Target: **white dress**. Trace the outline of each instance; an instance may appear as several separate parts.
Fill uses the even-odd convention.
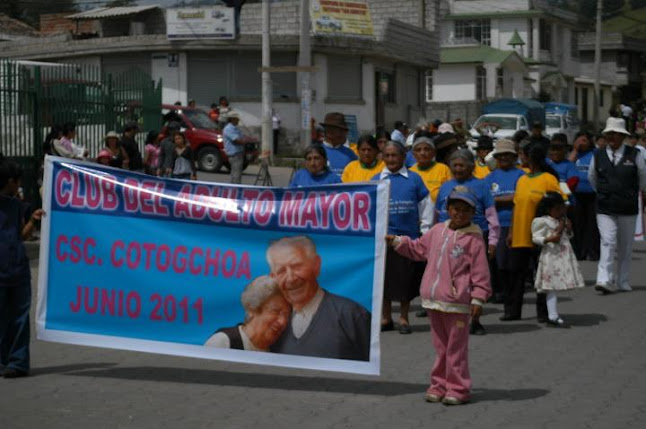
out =
[[[539,292],[566,290],[585,287],[585,283],[574,252],[570,243],[570,237],[566,234],[561,234],[561,239],[559,243],[544,243],[544,239],[554,234],[559,224],[559,221],[549,216],[543,216],[533,220],[531,227],[533,242],[542,247],[535,279],[535,289]]]

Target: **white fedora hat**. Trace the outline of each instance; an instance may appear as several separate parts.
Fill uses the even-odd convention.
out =
[[[631,135],[626,129],[625,120],[621,118],[609,117],[606,122],[606,126],[602,133],[605,134],[610,132],[614,132],[627,135]]]

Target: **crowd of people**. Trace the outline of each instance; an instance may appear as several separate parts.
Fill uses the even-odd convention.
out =
[[[486,335],[486,329],[479,321],[484,303],[489,300],[504,305],[503,322],[521,320],[526,283],[530,283],[536,291],[536,316],[539,323],[558,328],[569,326],[558,312],[557,292],[584,287],[584,281],[578,264],[579,260],[599,261],[595,290],[603,294],[631,290],[628,278],[641,190],[646,188],[645,150],[627,129],[624,118],[609,117],[603,131],[595,137],[585,132],[578,133],[570,146],[566,135],[556,134],[548,138],[542,133],[542,124],[536,122],[530,132],[520,131],[511,138],[495,141],[485,133],[479,137],[474,151],[470,150],[452,124],[437,122],[419,127],[412,133],[402,121],[395,122],[392,133],[382,130],[375,135],[361,136],[355,146],[347,140],[348,128],[342,113],[328,113],[322,123],[322,142],[316,141],[305,151],[305,166],[292,177],[291,187],[388,179],[390,186],[389,217],[381,331],[396,329],[392,313],[392,301],[401,303],[397,328],[400,334],[410,334],[409,312],[411,300],[420,295],[423,309],[417,315],[429,317],[437,355],[426,400],[458,405],[469,400],[470,382],[466,363],[468,335]]]
[[[585,286],[577,260],[599,261],[595,288],[601,295],[630,290],[629,273],[640,191],[646,188],[646,150],[632,137],[623,118],[609,117],[602,133],[595,137],[580,131],[570,145],[565,135],[544,136],[539,123],[530,132],[519,131],[509,140],[480,135],[474,150],[467,147],[462,122],[421,124],[412,133],[404,122],[396,121],[392,133],[382,129],[374,135],[362,135],[355,144],[348,141],[349,128],[342,113],[330,111],[321,123],[322,133],[304,152],[304,168],[293,174],[289,187],[386,180],[390,188],[386,262],[380,330],[410,334],[411,301],[420,296],[422,309],[417,315],[429,318],[436,355],[425,400],[453,405],[468,402],[471,388],[467,359],[468,336],[487,334],[479,320],[486,302],[504,305],[503,322],[518,320],[523,316],[523,299],[528,282],[536,291],[536,315],[538,322],[560,329],[569,326],[558,312],[558,292]],[[7,378],[28,374],[28,332],[29,272],[24,251],[17,243],[29,234],[44,212],[35,209],[27,220],[15,197],[20,185],[20,170],[4,158],[0,164],[0,309],[11,316],[0,324],[0,363]],[[95,160],[101,164],[161,176],[195,180],[195,164],[191,148],[176,122],[171,122],[165,135],[149,131],[142,156],[135,138],[140,129],[136,123],[126,124],[121,135],[111,130]],[[45,153],[86,160],[89,152],[75,141],[75,124],[53,127],[45,143]],[[250,319],[243,324],[215,334],[206,343],[242,347],[245,341],[262,351],[269,348],[269,342]],[[232,172],[241,170],[236,161],[244,137],[236,131],[238,115],[228,110],[223,134]],[[244,308],[251,316],[262,309],[250,297]],[[285,296],[275,298],[276,305],[296,305]],[[392,302],[399,302],[399,316],[395,324]],[[323,293],[312,287],[311,293],[323,300]],[[292,323],[285,315],[280,330]],[[365,346],[356,355],[367,360]],[[299,335],[284,347],[295,347]],[[272,274],[278,261],[270,257]],[[256,296],[251,284],[248,296]]]

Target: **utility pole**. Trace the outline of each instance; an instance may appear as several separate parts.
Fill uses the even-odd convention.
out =
[[[261,158],[263,164],[268,164],[272,151],[273,146],[272,141],[273,136],[272,131],[272,85],[271,76],[269,71],[271,54],[270,49],[270,0],[263,0],[262,5],[262,65],[263,69],[262,74],[262,96],[261,137],[262,141]]]
[[[309,145],[311,140],[311,106],[312,92],[310,88],[310,71],[300,71],[301,92],[301,125],[300,142],[303,149]],[[300,29],[299,58],[298,67],[311,67],[310,23],[310,0],[301,0],[300,5]]]
[[[594,130],[596,131],[599,125],[599,121],[600,117],[599,112],[600,88],[601,51],[602,14],[603,0],[597,0],[596,26],[595,41],[594,72],[593,118],[593,122]]]

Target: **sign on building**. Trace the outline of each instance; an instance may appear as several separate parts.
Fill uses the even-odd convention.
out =
[[[167,35],[168,39],[235,39],[235,28],[234,9],[226,7],[215,7],[191,8],[183,9],[167,9],[166,19]]]
[[[312,0],[310,9],[312,32],[317,35],[337,35],[367,37],[371,37],[374,35],[372,21],[368,3],[366,0],[354,0],[350,1],[336,0]]]

